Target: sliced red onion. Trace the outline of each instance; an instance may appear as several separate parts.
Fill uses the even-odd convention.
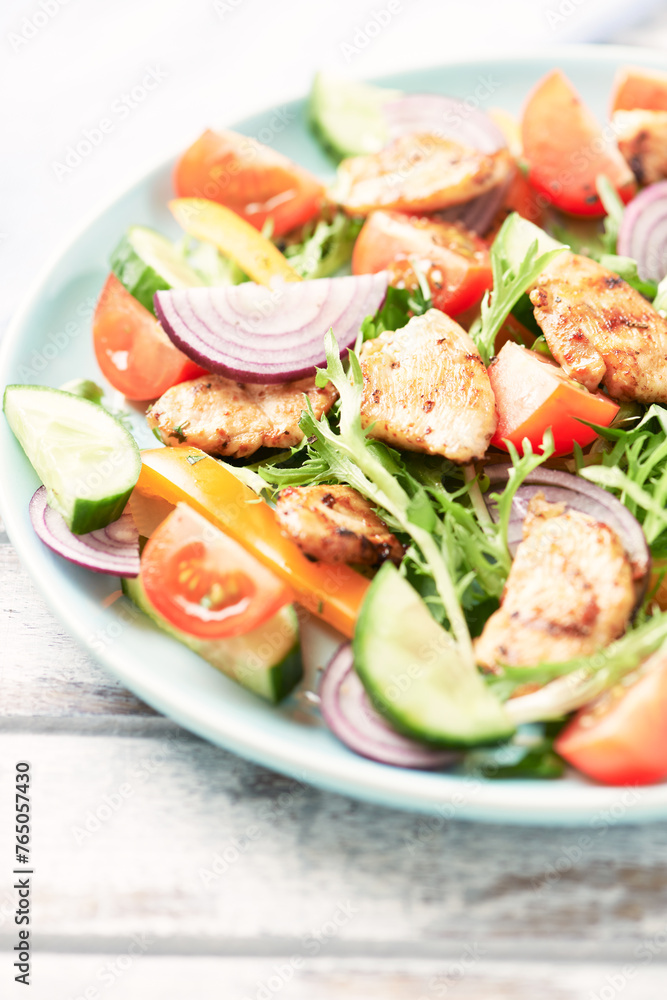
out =
[[[522,538],[523,523],[530,500],[540,491],[547,502],[562,503],[567,508],[579,511],[609,526],[621,540],[632,566],[634,579],[647,583],[651,564],[650,551],[640,524],[632,514],[619,500],[606,490],[577,476],[551,469],[539,468],[530,474],[513,499],[512,514],[508,528],[508,545],[513,555]],[[507,482],[511,465],[504,464],[486,467],[484,471],[491,483],[491,493],[495,484]],[[495,521],[499,518],[495,504],[489,502],[489,512]]]
[[[450,207],[434,214],[438,218],[448,222],[459,222],[468,229],[483,237],[487,233],[502,206],[506,194],[512,182],[512,176],[506,181],[497,185],[488,191],[465,203]]]
[[[625,209],[618,235],[617,254],[634,258],[637,262],[639,276],[644,280],[659,282],[667,275],[667,181],[661,181],[647,187],[636,196]]]
[[[410,133],[430,133],[446,139],[450,139],[487,154],[493,153],[507,145],[501,129],[481,110],[467,106],[465,102],[453,97],[430,94],[410,94],[384,104],[383,109],[391,140]]]
[[[381,763],[407,768],[426,769],[436,769],[451,765],[458,760],[459,755],[452,751],[435,750],[396,732],[373,707],[358,676],[354,670],[351,645],[347,643],[340,646],[327,666],[320,684],[320,707],[323,717],[334,734],[347,746],[359,754]]]
[[[42,486],[34,494],[29,505],[29,515],[36,533],[45,544],[56,553],[74,564],[95,572],[124,577],[135,577],[139,575],[140,567],[139,536],[131,514],[126,512],[105,528],[77,536],[72,533],[59,513],[48,505],[46,488]]]
[[[265,384],[291,381],[312,373],[317,366],[325,366],[324,335],[332,327],[341,350],[346,350],[354,343],[364,318],[375,313],[386,297],[388,273],[367,274],[280,284],[270,288],[249,282],[237,286],[175,289],[155,293],[155,306],[159,320],[172,341],[184,353],[207,369],[240,382]]]
[[[387,120],[390,138],[394,139],[404,134],[423,132],[453,140],[488,154],[493,153],[506,146],[506,140],[500,128],[483,112],[478,109],[469,107],[462,101],[452,97],[425,94],[427,95],[407,95],[383,106],[383,111]],[[464,204],[453,206],[437,214],[443,221],[460,222],[468,229],[482,236],[487,232],[501,206],[509,185],[508,181],[499,185]]]

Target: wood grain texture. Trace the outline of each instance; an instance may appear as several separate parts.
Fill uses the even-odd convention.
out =
[[[271,1000],[276,997],[292,1000],[430,1000],[448,997],[464,1000],[608,1000],[621,994],[624,1000],[664,1000],[667,971],[660,964],[576,963],[499,962],[482,958],[472,966],[464,963],[385,959],[334,959],[293,955],[286,958],[157,957],[141,952],[142,940],[128,941],[116,953],[72,955],[38,954],[30,992],[31,1000],[82,1000],[87,989],[91,1000],[185,1000]],[[9,993],[2,993],[9,1000],[23,996],[18,985]]]
[[[48,944],[84,938],[90,944],[144,931],[163,943],[167,952],[194,949],[203,953],[242,954],[258,945],[286,955],[310,937],[324,936],[328,953],[453,957],[466,945],[482,944],[490,956],[630,959],[641,944],[667,931],[667,831],[662,823],[633,828],[609,825],[598,830],[516,829],[432,819],[368,805],[312,789],[252,765],[175,728],[160,735],[128,736],[7,733],[0,735],[0,761],[30,760],[33,770],[35,885],[35,932]],[[10,928],[7,890],[0,891],[0,934],[5,942]],[[580,846],[582,835],[591,841],[585,849]]]
[[[132,714],[147,715],[154,714],[152,709],[139,700],[90,658],[66,633],[47,608],[20,562],[0,522],[0,717],[34,717],[111,716]]]

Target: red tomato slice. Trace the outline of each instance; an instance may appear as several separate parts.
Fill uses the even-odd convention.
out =
[[[558,753],[573,766],[588,776],[603,783],[618,785],[655,783],[667,777],[667,656],[658,655],[591,706],[582,709],[559,735],[554,745]]]
[[[144,400],[155,399],[173,385],[205,373],[203,369],[174,346],[151,313],[128,292],[112,273],[105,284],[97,304],[93,320],[94,349],[99,366],[109,382],[130,400]]]
[[[596,177],[603,173],[615,187],[624,202],[629,201],[635,192],[634,175],[613,141],[610,129],[603,130],[562,71],[555,70],[540,80],[529,96],[523,112],[522,125],[523,152],[529,168],[529,180],[532,186],[558,208],[571,214],[587,216],[603,216],[605,212],[596,190]]]
[[[642,109],[658,111],[667,111],[667,72],[630,66],[620,68],[615,78],[611,101],[611,114],[618,110],[629,110]]]
[[[485,291],[492,287],[492,275],[487,245],[481,239],[458,225],[405,215],[397,212],[375,211],[369,215],[355,243],[352,260],[353,274],[376,273],[387,268],[392,274],[391,283],[399,287],[417,288],[418,280],[410,259],[414,258],[420,264],[429,283],[434,307],[453,317],[480,301]]]
[[[280,236],[304,224],[319,213],[324,196],[324,187],[316,177],[281,154],[249,137],[232,132],[207,130],[180,158],[174,170],[174,187],[178,197],[202,197],[219,203],[233,210],[261,231],[269,218],[273,224],[272,236]]]
[[[542,443],[544,432],[551,426],[555,445],[555,456],[571,453],[575,441],[584,447],[592,442],[597,435],[594,430],[579,422],[578,418],[607,427],[618,411],[619,405],[601,393],[591,393],[569,376],[556,364],[508,340],[501,349],[497,358],[487,370],[495,396],[498,413],[498,426],[491,443],[497,447],[507,450],[504,439],[508,439],[521,453],[523,439],[528,438],[535,452]]]
[[[242,635],[261,625],[292,599],[291,589],[238,543],[185,504],[180,503],[155,531],[144,548],[141,563],[141,576],[148,599],[155,608],[174,627],[201,638],[209,639],[224,638]]]

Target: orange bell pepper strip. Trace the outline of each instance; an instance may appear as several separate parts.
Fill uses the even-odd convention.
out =
[[[167,447],[142,451],[142,469],[136,489],[141,494],[160,497],[172,503],[184,501],[236,540],[292,587],[298,602],[348,637],[352,637],[359,612],[370,581],[345,564],[330,564],[309,561],[292,541],[282,534],[274,512],[270,506],[217,461],[198,449],[189,447]]]
[[[278,248],[242,217],[227,207],[207,199],[191,197],[176,199],[169,202],[169,207],[175,218],[191,237],[214,244],[225,256],[232,258],[249,277],[258,284],[269,285],[274,277],[289,282],[302,281],[301,277],[290,265]]]

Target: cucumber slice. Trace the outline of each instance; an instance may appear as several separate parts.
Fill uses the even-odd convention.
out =
[[[538,245],[537,252],[538,256],[555,249],[564,248],[565,244],[559,242],[539,227],[515,213],[511,218],[511,223],[505,231],[504,240],[504,249],[507,257],[516,272],[525,259],[526,254],[532,243],[536,241]]]
[[[451,636],[434,620],[422,599],[391,563],[386,562],[377,574],[365,598],[357,624],[353,644],[355,667],[373,703],[401,732],[437,746],[466,746],[496,741],[510,736],[515,729],[502,705],[485,685],[481,675],[461,663]]]
[[[276,703],[289,694],[302,677],[302,667],[297,616],[292,606],[286,606],[261,626],[242,636],[228,639],[204,640],[180,631],[167,622],[147,599],[141,577],[122,580],[123,591],[159,628],[182,643],[229,677],[272,703]]]
[[[387,144],[389,136],[386,121],[382,111],[383,105],[402,96],[402,92],[338,78],[325,73],[318,73],[315,77],[311,91],[309,106],[310,123],[324,146],[338,158],[377,152]]]
[[[169,289],[202,286],[204,282],[194,269],[187,264],[171,241],[158,232],[146,227],[135,225],[129,229],[111,255],[111,265],[113,272],[126,289],[149,311],[154,312],[153,297],[156,291]]]
[[[134,439],[118,420],[100,406],[80,396],[52,388],[28,385],[10,385],[5,390],[3,408],[8,422],[47,491],[49,505],[60,512],[73,533],[80,534],[103,528],[120,516],[137,481],[141,467],[140,453]]]

